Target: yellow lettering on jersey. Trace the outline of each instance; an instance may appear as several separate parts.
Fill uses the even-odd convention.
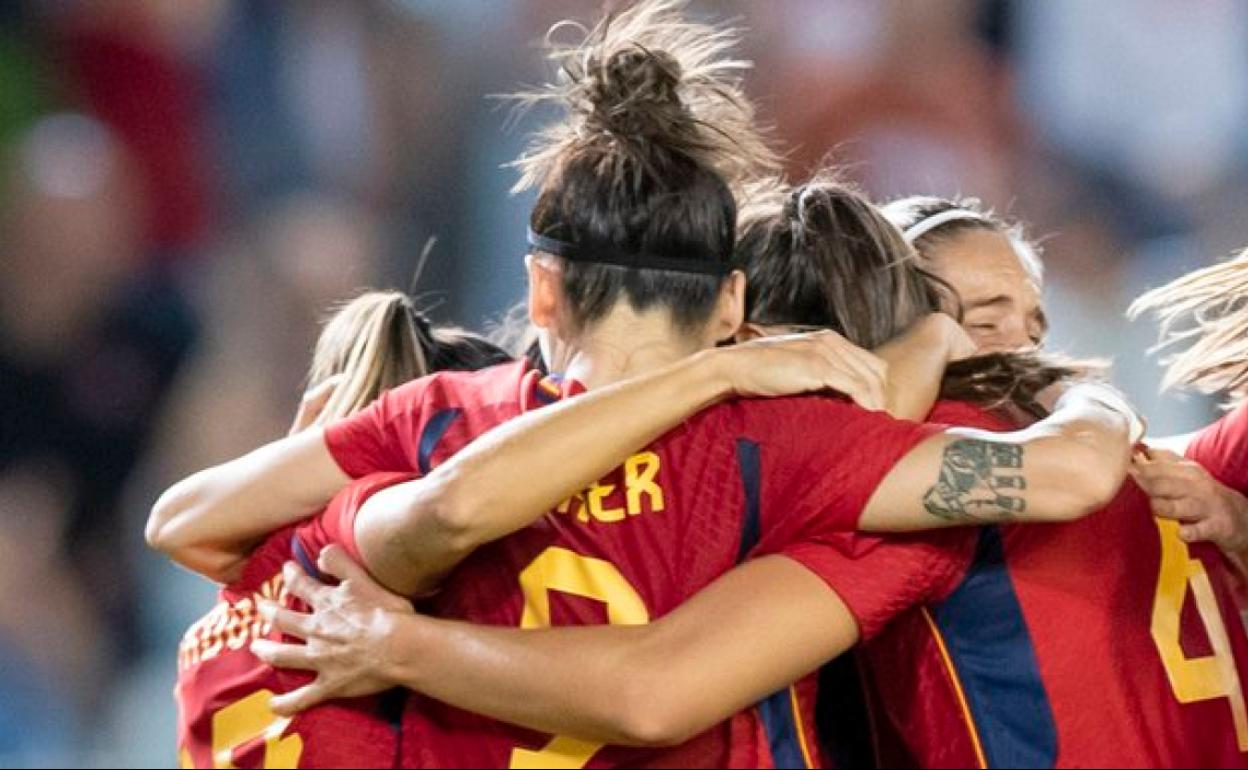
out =
[[[1240,751],[1248,753],[1248,709],[1229,638],[1208,573],[1200,560],[1191,557],[1188,547],[1179,537],[1179,523],[1160,519],[1156,522],[1161,534],[1161,566],[1152,619],[1152,634],[1177,700],[1184,704],[1223,699],[1228,701]],[[1193,598],[1213,649],[1213,656],[1188,657],[1181,644],[1181,617],[1189,591]]]
[[[643,452],[628,459],[625,464],[625,480],[627,492],[627,508],[630,515],[638,515],[643,512],[642,503],[643,495],[649,500],[651,512],[662,512],[665,508],[664,492],[656,480],[661,466],[659,456],[652,452]]]
[[[560,592],[598,601],[607,605],[608,617],[610,625],[639,625],[649,622],[649,613],[642,599],[612,563],[603,560],[582,556],[564,548],[550,547],[521,573],[519,579],[525,598],[521,627],[527,629],[550,627],[550,592]]]
[[[595,753],[602,748],[602,744],[595,744],[564,736],[557,736],[541,751],[518,748],[513,750],[509,767],[513,770],[537,770],[543,768],[554,770],[576,770],[587,765]]]
[[[589,518],[587,510],[584,492],[581,492],[566,500],[557,507],[556,511],[561,514],[569,514],[574,504],[576,505],[576,515],[578,520],[582,522],[588,522]]]
[[[661,465],[660,457],[654,452],[642,452],[631,457],[624,463],[623,470],[626,508],[608,507],[606,502],[617,490],[619,486],[598,482],[555,507],[557,513],[567,515],[574,512],[577,520],[585,524],[592,520],[603,523],[617,523],[646,512],[656,513],[665,510],[665,492],[657,480]]]
[[[616,489],[615,485],[596,483],[586,491],[586,498],[589,515],[599,522],[612,523],[624,520],[626,516],[625,510],[620,508],[604,508],[604,502]]]
[[[615,565],[607,561],[584,556],[561,547],[550,547],[520,573],[520,584],[524,595],[525,605],[521,621],[521,628],[532,629],[549,627],[551,623],[550,594],[556,592],[597,600],[606,604],[609,623],[613,625],[641,625],[649,622],[649,612],[642,598]],[[510,768],[584,768],[603,746],[564,736],[555,736],[544,748],[535,750],[517,747],[512,751]]]
[[[295,735],[283,738],[282,734],[292,722],[291,718],[277,718],[268,707],[273,693],[267,690],[259,690],[251,695],[217,712],[213,718],[213,758],[215,768],[233,768],[233,751],[255,739],[263,740],[265,746],[263,768],[297,768],[303,749],[302,737]]]

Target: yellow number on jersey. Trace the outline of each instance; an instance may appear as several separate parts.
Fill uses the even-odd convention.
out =
[[[273,693],[267,690],[261,690],[217,712],[213,717],[213,767],[218,768],[233,768],[233,752],[239,747],[253,740],[262,738],[265,743],[264,768],[297,768],[303,749],[302,739],[297,734],[283,739],[282,734],[292,721],[288,718],[277,718],[268,707]],[[183,751],[184,764],[190,757]]]
[[[1184,704],[1227,698],[1230,705],[1240,751],[1248,753],[1248,710],[1227,632],[1206,569],[1200,560],[1191,558],[1188,548],[1179,537],[1179,523],[1158,519],[1162,550],[1161,568],[1152,620],[1152,633],[1176,698]],[[1181,617],[1189,586],[1214,651],[1212,656],[1188,659],[1181,646]]]
[[[649,622],[649,613],[642,599],[614,565],[606,561],[582,556],[564,548],[552,547],[545,551],[521,573],[520,580],[525,602],[521,628],[530,629],[550,627],[550,592],[556,591],[599,601],[605,603],[611,625],[643,625]],[[576,769],[585,767],[603,744],[590,743],[566,737],[556,737],[540,751],[513,749],[509,767],[519,769],[540,768]]]

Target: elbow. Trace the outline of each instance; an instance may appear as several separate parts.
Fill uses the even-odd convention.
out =
[[[694,706],[681,703],[682,694],[672,687],[670,676],[650,677],[633,675],[623,688],[618,701],[613,704],[613,712],[616,716],[618,736],[611,742],[621,745],[643,748],[666,748],[681,745],[712,726],[694,724],[692,715],[698,711]],[[633,672],[641,670],[634,667]]]
[[[154,550],[169,555],[181,545],[177,540],[175,523],[180,516],[186,512],[187,502],[178,485],[166,491],[155,503],[146,522],[144,535],[148,546]]]
[[[471,490],[454,477],[425,488],[427,492],[413,501],[414,510],[409,511],[409,517],[421,518],[433,522],[445,547],[455,554],[469,554],[488,540],[488,536],[483,530],[482,523],[485,518],[482,514],[482,506]]]
[[[618,736],[614,744],[642,748],[666,748],[681,745],[695,736],[697,732],[687,727],[679,714],[674,713],[659,703],[654,692],[647,697],[629,699],[630,704],[619,710]]]
[[[203,544],[194,540],[192,527],[187,526],[197,519],[205,518],[207,504],[193,476],[176,484],[165,492],[154,504],[145,526],[145,539],[149,547],[176,560],[180,552]]]

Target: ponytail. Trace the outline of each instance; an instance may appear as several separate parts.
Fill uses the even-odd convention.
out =
[[[480,337],[458,329],[435,329],[404,293],[392,291],[366,293],[342,305],[328,320],[318,340],[309,373],[309,386],[314,387],[335,376],[343,377],[316,423],[325,424],[346,417],[366,407],[387,390],[438,371],[479,369],[509,361],[510,357],[503,351]]]

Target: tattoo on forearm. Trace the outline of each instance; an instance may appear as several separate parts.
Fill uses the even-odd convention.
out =
[[[1024,447],[970,439],[956,440],[946,448],[938,481],[924,496],[924,505],[928,512],[943,519],[967,523],[1006,522],[1026,513]]]

